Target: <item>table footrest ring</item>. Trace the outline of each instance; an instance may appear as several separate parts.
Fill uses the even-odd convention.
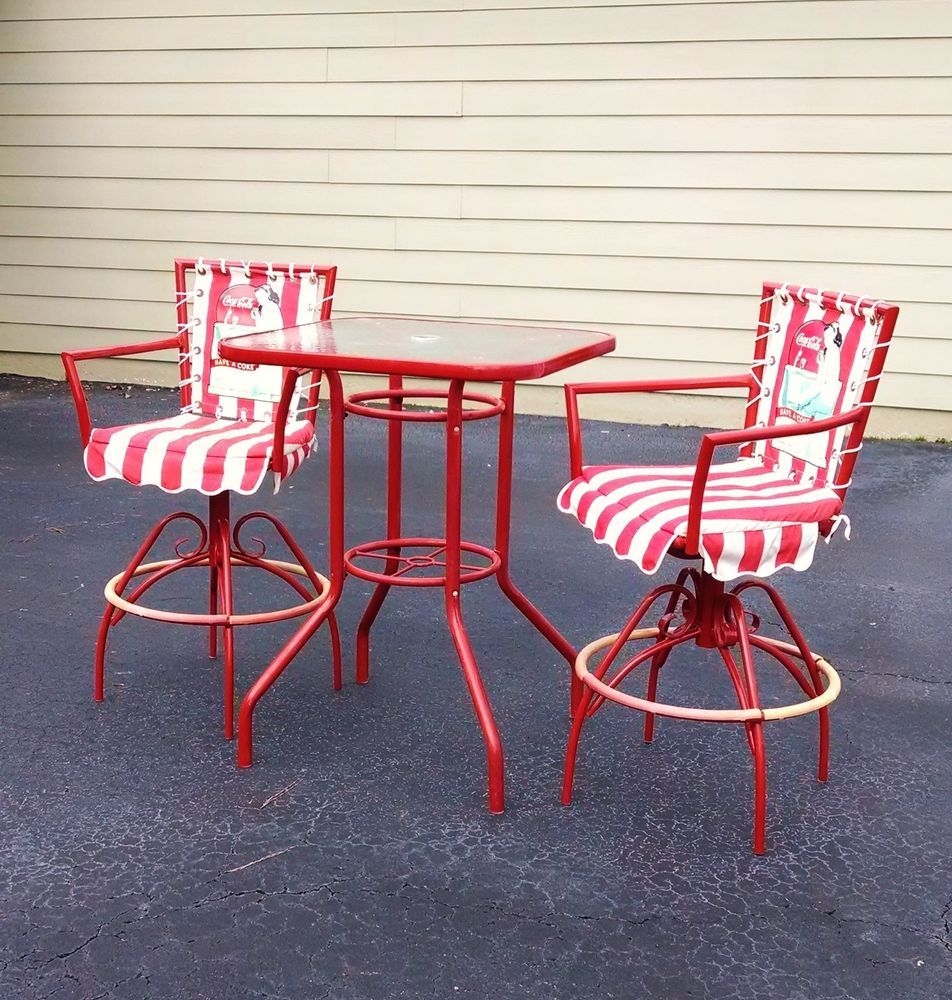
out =
[[[441,538],[408,537],[367,542],[351,548],[344,556],[347,572],[356,577],[373,582],[401,586],[440,587],[446,584],[446,540]],[[460,545],[462,552],[472,554],[486,561],[483,566],[460,561],[460,583],[465,584],[484,579],[496,573],[501,565],[501,560],[496,550],[464,540]],[[361,558],[383,566],[384,570],[373,570],[359,564]],[[429,550],[421,555],[404,555],[403,550],[412,548]],[[434,570],[444,570],[437,575],[409,575],[415,572],[423,573]]]
[[[347,397],[344,405],[347,412],[372,418],[416,422],[446,422],[447,411],[435,411],[406,410],[399,406],[390,405],[395,401],[401,403],[416,399],[426,400],[430,399],[447,401],[448,391],[440,389],[395,389],[391,390],[373,390],[355,393]],[[506,407],[502,399],[485,393],[464,392],[461,399],[465,402],[479,404],[474,408],[462,410],[464,421],[485,419],[502,413]],[[371,402],[385,402],[387,406],[367,406]]]

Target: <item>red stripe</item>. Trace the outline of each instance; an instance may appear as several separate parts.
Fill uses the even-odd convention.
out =
[[[217,304],[222,294],[232,282],[231,272],[226,270],[224,275],[218,267],[208,264],[212,274],[211,285],[207,295],[195,300],[193,307],[193,317],[198,317],[202,320],[197,332],[201,340],[204,360],[201,383],[201,411],[207,415],[213,417],[219,402],[219,395],[209,392],[209,381],[211,373],[212,347],[217,316]]]
[[[743,533],[744,550],[738,565],[738,575],[748,573],[756,573],[760,566],[764,551],[764,535],[762,531],[756,530]]]
[[[141,483],[143,467],[147,448],[150,442],[157,437],[168,432],[172,428],[160,425],[136,433],[127,443],[126,448],[122,461],[122,477],[133,484]],[[191,427],[201,423],[202,417],[195,416],[178,429],[184,434]]]
[[[768,386],[770,393],[769,404],[762,419],[769,425],[775,424],[777,419],[777,407],[786,368],[786,361],[792,339],[805,320],[809,306],[806,303],[794,300],[790,319],[783,338],[783,344],[776,359],[774,382]],[[769,440],[765,443],[763,454],[768,464],[777,463],[779,456],[779,452],[773,440]]]
[[[803,538],[803,529],[801,525],[788,525],[782,528],[780,546],[776,558],[776,566],[791,565],[795,563]]]
[[[724,535],[719,533],[707,534],[702,535],[705,550],[712,564],[716,567],[721,559],[724,551]]]

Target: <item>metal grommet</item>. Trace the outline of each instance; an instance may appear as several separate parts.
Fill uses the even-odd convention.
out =
[[[195,298],[199,298],[204,296],[204,289],[200,288],[196,288],[194,291]]]

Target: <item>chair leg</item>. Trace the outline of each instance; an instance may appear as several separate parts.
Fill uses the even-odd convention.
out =
[[[181,520],[189,521],[197,527],[200,533],[200,540],[194,553],[188,559],[199,559],[207,539],[207,532],[200,519],[186,512],[178,512],[162,519],[153,526],[124,570],[114,580],[116,594],[121,596],[144,562],[156,541],[169,524]],[[94,654],[94,699],[99,702],[104,701],[104,686],[105,658],[109,629],[123,618],[126,612],[117,609],[108,602],[100,622]],[[162,574],[157,573],[134,589],[129,595],[130,602],[135,603]]]
[[[219,585],[218,568],[215,561],[210,558],[209,567],[209,614],[213,615],[219,613]],[[208,634],[209,646],[209,658],[214,659],[218,657],[218,628],[214,625],[210,625]]]
[[[234,687],[234,627],[230,624],[222,626],[223,651],[223,726],[225,739],[232,740],[234,735],[234,712],[235,704]],[[220,522],[219,529],[221,569],[220,573],[222,614],[229,616],[234,615],[234,606],[232,565],[229,547],[229,530],[227,522]]]
[[[101,619],[95,647],[94,664],[94,700],[101,703],[104,699],[104,686],[105,656],[109,629],[112,623],[115,612],[114,607],[108,603]]]
[[[766,757],[762,723],[758,722],[750,724],[750,732],[754,763],[754,799],[753,850],[755,854],[760,855],[765,854],[766,788],[767,783],[766,774]]]
[[[765,851],[766,795],[767,787],[765,742],[762,721],[752,721],[744,725],[754,764],[754,793],[753,852],[761,856]],[[726,619],[733,625],[743,670],[742,679],[743,687],[741,703],[744,707],[760,708],[760,701],[752,647],[744,607],[737,594],[727,594],[725,598]],[[727,654],[727,650],[722,648],[722,654]]]
[[[735,594],[740,594],[743,590],[756,589],[763,591],[773,605],[798,649],[812,681],[814,695],[819,695],[823,689],[821,675],[804,636],[787,605],[775,588],[760,581],[749,581],[733,589]],[[830,732],[828,708],[824,707],[817,712],[819,732],[818,747],[817,780],[824,783],[828,780]]]
[[[670,647],[662,653],[651,658],[646,696],[647,701],[656,701],[658,681],[660,672],[670,654]],[[678,590],[673,590],[670,595],[663,615],[659,623],[659,629],[658,642],[666,638],[669,627],[674,618],[681,595]],[[655,719],[655,713],[645,713],[644,732],[643,740],[647,744],[653,742]],[[675,588],[683,588],[685,583],[689,579],[694,579],[692,569],[685,567],[679,573],[675,582]]]
[[[333,687],[336,691],[342,690],[342,657],[340,633],[338,624],[336,614],[332,611],[328,619],[328,625],[331,639],[332,651]]]
[[[570,733],[566,749],[561,796],[561,803],[566,806],[571,804],[573,792],[576,761],[582,728],[588,716],[588,711],[594,692],[590,687],[583,687],[581,696],[574,712]]]

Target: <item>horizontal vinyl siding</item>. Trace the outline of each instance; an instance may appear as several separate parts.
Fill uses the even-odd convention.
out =
[[[167,333],[173,323],[170,264],[176,254],[338,263],[337,312],[374,311],[587,325],[614,332],[618,350],[584,369],[593,378],[649,377],[734,370],[749,358],[760,281],[775,278],[896,299],[903,310],[878,401],[901,412],[952,411],[952,4],[946,0],[606,0],[589,4],[536,0],[331,0],[318,6],[299,0],[212,0],[199,6],[171,0],[149,16],[132,16],[123,0],[5,0],[0,14],[0,352],[16,358]]]

